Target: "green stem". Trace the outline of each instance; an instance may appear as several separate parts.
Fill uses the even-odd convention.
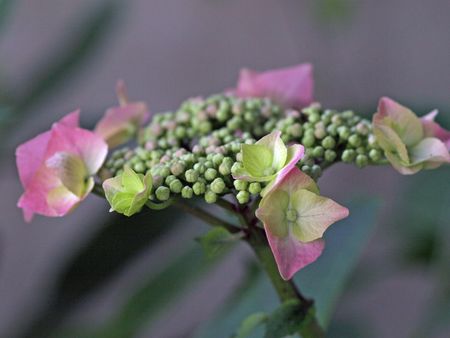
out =
[[[303,313],[303,317],[298,319],[303,321],[299,334],[303,338],[320,338],[325,336],[323,331],[316,319],[314,311],[313,301],[306,298],[302,295],[292,280],[286,281],[281,278],[274,258],[263,230],[255,225],[250,224],[247,239],[247,241],[253,249],[257,257],[268,276],[279,297],[280,301],[283,302],[294,299],[298,301]]]

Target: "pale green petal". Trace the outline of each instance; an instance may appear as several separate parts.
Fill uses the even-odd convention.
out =
[[[286,220],[286,212],[289,206],[289,194],[282,190],[274,190],[265,196],[261,201],[258,209],[256,212],[256,216],[269,228],[271,233],[275,236],[281,238],[286,237],[289,233],[288,226]]]
[[[326,229],[332,224],[348,215],[348,210],[330,199],[316,194],[302,188],[291,195],[291,204],[298,214],[297,222],[291,228],[294,235],[302,242],[310,242],[322,237]]]
[[[407,149],[405,145],[400,138],[393,129],[387,126],[376,124],[374,124],[374,134],[378,143],[383,150],[392,154],[397,154],[401,161],[406,162],[404,163],[409,163],[409,158]]]
[[[76,196],[80,197],[85,194],[86,188],[85,180],[88,174],[85,166],[83,160],[79,156],[75,155],[65,152],[57,152],[51,157],[46,161],[46,165],[50,168],[54,169],[57,175],[60,179],[63,185]]]
[[[130,168],[131,167],[126,166],[122,175],[122,185],[125,191],[132,193],[137,193],[141,192],[144,188],[144,185],[142,181],[142,178]]]
[[[430,164],[431,168],[437,165],[450,162],[450,155],[445,144],[440,140],[436,138],[424,138],[420,143],[413,147],[410,151],[413,165],[421,163]]]
[[[273,156],[272,152],[266,146],[257,144],[250,145],[244,144],[242,147],[242,162],[245,169],[251,176],[256,177],[267,176],[275,173],[269,171],[272,170]]]
[[[272,160],[271,166],[277,171],[281,169],[285,165],[287,157],[287,148],[281,138],[281,132],[275,131],[265,136],[256,142],[257,145],[262,145],[271,151],[272,155]]]

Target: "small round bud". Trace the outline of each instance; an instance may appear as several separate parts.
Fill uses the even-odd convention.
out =
[[[184,199],[185,198],[189,199],[193,197],[193,190],[192,188],[188,186],[184,186],[181,191],[181,195]]]
[[[166,177],[165,180],[165,184],[170,185],[171,182],[175,180],[176,180],[176,176],[172,175],[170,175]]]
[[[217,200],[217,194],[210,190],[209,190],[205,192],[204,198],[207,203],[211,204],[216,202]]]
[[[185,174],[186,181],[192,183],[196,182],[198,180],[199,174],[196,170],[192,169],[190,169],[186,171]]]
[[[302,139],[302,144],[306,147],[312,147],[314,145],[315,141],[315,137],[310,135],[308,135],[306,134]]]
[[[342,156],[342,160],[345,162],[349,163],[353,161],[355,159],[356,153],[353,149],[347,149],[343,151]]]
[[[318,158],[323,157],[325,151],[323,147],[321,146],[316,146],[312,151],[312,155],[314,158]]]
[[[367,166],[369,161],[367,156],[362,154],[358,154],[356,158],[356,162],[357,166],[361,168]]]
[[[192,188],[195,195],[200,195],[205,193],[206,187],[204,183],[202,182],[195,182]]]
[[[210,181],[214,180],[217,176],[217,170],[213,168],[209,168],[205,171],[204,175],[205,179],[209,181]]]
[[[157,188],[155,192],[156,198],[161,201],[165,201],[169,199],[170,195],[170,190],[168,187],[164,186],[161,186]]]
[[[346,126],[340,126],[337,130],[340,138],[343,140],[347,140],[351,134],[351,133],[348,127]]]
[[[302,124],[296,123],[288,127],[287,132],[292,136],[296,138],[301,137],[303,132],[303,129],[301,125]]]
[[[349,145],[350,144],[355,147],[356,147],[360,146],[362,142],[360,137],[358,135],[354,134],[348,138]]]
[[[183,186],[182,182],[178,179],[176,179],[172,181],[169,186],[171,191],[174,193],[180,193],[183,187]]]
[[[322,170],[320,166],[315,164],[311,167],[311,174],[314,179],[318,179],[322,174]]]
[[[144,163],[143,162],[139,162],[135,164],[134,164],[133,168],[135,172],[140,173],[144,173],[146,171],[146,167]]]
[[[218,153],[216,154],[214,154],[214,156],[212,158],[213,163],[217,166],[221,164],[223,160],[224,156],[222,154]]]
[[[159,175],[152,175],[153,181],[153,187],[157,188],[157,187],[161,186],[163,182],[163,178]]]
[[[246,190],[248,186],[248,182],[242,180],[236,179],[238,180],[234,180],[233,184],[236,190],[241,191]]]
[[[311,167],[307,165],[303,165],[301,168],[301,171],[308,175],[311,175]]]
[[[228,162],[223,161],[221,165],[219,167],[219,173],[224,176],[226,176],[230,174],[231,172],[232,164],[226,163]]]
[[[250,197],[250,196],[249,192],[245,191],[240,191],[236,196],[237,199],[240,204],[244,204],[248,202]]]
[[[174,163],[170,168],[171,173],[176,176],[177,176],[181,175],[184,171],[185,169],[185,165],[183,163],[177,162],[178,163]]]
[[[371,149],[369,153],[369,155],[370,159],[374,162],[377,162],[381,160],[382,156],[381,152],[377,149]]]
[[[159,171],[159,175],[160,175],[165,178],[166,177],[170,175],[170,169],[168,167],[164,166],[165,167],[161,167]]]
[[[210,187],[211,191],[217,194],[219,194],[223,193],[226,187],[225,183],[222,178],[217,178],[211,183]]]
[[[243,164],[240,162],[236,162],[232,165],[231,169],[231,173],[234,174],[235,174],[239,171],[243,169]]]
[[[309,114],[308,118],[309,122],[314,123],[318,122],[320,119],[320,114],[315,112],[314,112],[310,114]]]
[[[325,151],[324,157],[327,162],[332,162],[336,159],[337,155],[338,154],[334,151],[329,149]]]
[[[365,136],[369,134],[370,129],[369,124],[368,126],[367,122],[359,122],[356,126],[356,130],[358,134]]]
[[[252,182],[254,183],[250,183],[248,189],[249,193],[250,193],[254,195],[259,194],[261,191],[262,190],[261,185],[259,182]]]
[[[322,142],[322,146],[326,149],[332,149],[336,146],[336,142],[333,137],[329,136],[328,136],[324,138]]]

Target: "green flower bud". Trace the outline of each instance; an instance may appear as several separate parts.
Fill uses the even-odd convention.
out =
[[[301,167],[301,171],[308,175],[311,175],[311,171],[312,171],[310,166],[306,165],[304,165]]]
[[[357,166],[361,168],[367,166],[369,161],[367,156],[362,154],[358,154],[356,158],[356,162]]]
[[[156,198],[161,201],[165,201],[169,199],[170,195],[170,190],[168,187],[164,186],[161,186],[157,188],[155,192]]]
[[[323,157],[325,151],[323,147],[321,146],[316,146],[312,151],[312,155],[314,158],[318,158]]]
[[[144,163],[142,162],[137,162],[137,163],[133,165],[134,172],[135,171],[139,173],[144,173],[146,170],[147,169]]]
[[[241,191],[246,190],[248,186],[248,182],[246,181],[241,180],[237,179],[238,180],[234,180],[233,184],[236,190]]]
[[[348,127],[346,126],[340,126],[337,130],[340,138],[343,140],[347,140],[351,134],[351,133]]]
[[[377,162],[381,160],[382,156],[381,152],[377,149],[371,149],[369,153],[369,155],[370,159],[374,162]]]
[[[217,200],[217,194],[210,190],[207,190],[204,196],[205,201],[210,204],[215,203]]]
[[[325,151],[324,158],[327,162],[334,162],[337,157],[337,153],[334,151],[329,149]]]
[[[336,126],[336,127],[342,125],[343,121],[342,122],[342,117],[339,115],[337,114],[333,116],[331,120],[332,124]]]
[[[232,165],[229,164],[224,161],[219,167],[219,173],[224,176],[226,176],[230,174],[231,173],[231,169]]]
[[[356,134],[352,134],[348,139],[349,144],[355,147],[357,147],[361,145],[362,141],[360,137]]]
[[[370,130],[370,128],[367,121],[366,122],[362,121],[364,122],[359,122],[356,126],[356,130],[358,134],[365,136],[369,134]]]
[[[329,136],[328,136],[324,138],[322,142],[322,146],[327,149],[332,149],[336,146],[336,142],[333,137]]]
[[[225,183],[222,178],[217,178],[211,183],[210,187],[211,191],[217,194],[222,194],[225,190],[226,186]]]
[[[288,127],[287,132],[287,133],[296,138],[302,137],[303,129],[301,125],[302,124],[296,123]]]
[[[195,195],[200,195],[205,193],[206,188],[205,183],[201,182],[197,181],[199,182],[195,182],[192,188]]]
[[[236,162],[232,165],[231,169],[231,173],[234,174],[235,174],[240,171],[244,169],[244,167],[242,163],[240,162]]]
[[[315,141],[315,137],[307,134],[302,138],[302,142],[301,143],[306,147],[312,147],[314,145]]]
[[[176,176],[177,176],[181,175],[184,171],[185,169],[185,165],[183,163],[177,162],[178,163],[174,163],[170,168],[171,173]]]
[[[337,125],[333,124],[331,124],[327,126],[327,133],[332,136],[337,136],[337,127],[338,129]]]
[[[221,164],[224,158],[224,156],[222,154],[218,153],[216,154],[214,154],[214,156],[212,158],[213,163],[217,166]]]
[[[165,182],[166,185],[170,185],[171,182],[177,179],[176,176],[172,175],[170,175],[166,177]]]
[[[250,183],[248,189],[249,193],[250,193],[254,195],[259,194],[261,191],[262,190],[261,185],[259,182],[252,182],[254,183]]]
[[[237,199],[240,204],[244,204],[248,202],[250,198],[250,195],[248,191],[239,191],[239,192],[236,196]]]
[[[312,112],[314,113],[309,114],[308,119],[309,122],[314,123],[318,122],[321,118],[319,113],[315,112]]]
[[[314,179],[318,179],[322,174],[322,170],[320,166],[315,164],[311,167],[311,174]]]
[[[214,180],[217,176],[217,170],[212,168],[208,168],[205,172],[204,175],[205,179],[209,181],[210,181]]]
[[[180,193],[183,187],[183,186],[182,182],[178,179],[176,179],[172,181],[169,186],[171,191],[174,193]]]
[[[170,170],[169,168],[164,166],[165,167],[161,167],[158,174],[163,177],[165,178],[166,177],[170,175]]]
[[[343,151],[342,156],[342,160],[345,162],[349,163],[353,161],[355,159],[356,153],[353,149],[347,149]]]
[[[189,199],[193,197],[193,190],[192,188],[188,186],[184,186],[181,191],[181,196],[184,198]]]

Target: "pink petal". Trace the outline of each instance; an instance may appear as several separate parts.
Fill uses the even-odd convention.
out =
[[[426,115],[421,118],[421,121],[424,128],[425,137],[434,137],[440,139],[446,146],[449,151],[450,149],[450,131],[443,128],[437,123],[434,121],[436,116],[437,116],[438,112],[437,110],[433,110],[433,111]]]
[[[56,123],[53,127],[51,133],[51,138],[47,147],[46,160],[58,152],[65,152],[80,156],[86,166],[87,171],[89,175],[93,175],[99,170],[105,159],[107,154],[108,146],[101,137],[88,130],[80,128],[70,128],[62,124]]]
[[[313,86],[314,86],[312,65],[307,63],[290,67],[262,72],[257,72],[247,69],[242,69],[239,76],[236,91],[237,95],[244,97],[269,97],[288,107],[304,107],[310,104],[313,100]]]
[[[50,131],[47,131],[20,145],[16,150],[16,162],[21,182],[24,188],[26,188],[32,178],[43,162],[47,147],[48,142],[50,138]],[[58,123],[71,127],[77,127],[79,119],[79,109],[62,118]]]
[[[266,235],[276,262],[281,276],[285,280],[289,280],[298,271],[316,260],[321,254],[324,248],[324,241],[319,239],[312,242],[306,243],[301,242],[292,235],[291,234],[283,238],[273,236],[265,225]]]

